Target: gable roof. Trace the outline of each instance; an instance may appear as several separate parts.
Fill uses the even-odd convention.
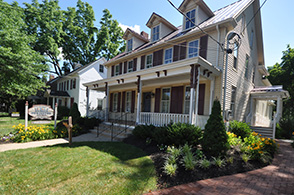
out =
[[[134,31],[129,28],[127,28],[123,36],[124,39],[127,40],[128,34],[131,34],[141,40],[145,42],[149,42],[149,40],[143,36]]]
[[[207,14],[208,14],[209,18],[210,16],[214,16],[214,14],[211,10],[203,0],[184,0],[181,4],[178,9],[184,12],[185,10],[186,5],[191,1],[192,1],[199,6],[200,6],[203,11]]]
[[[164,18],[158,14],[154,12],[153,12],[151,16],[146,24],[146,26],[150,28],[152,27],[152,23],[154,20],[158,20],[160,22],[158,23],[162,23],[164,24],[168,27],[173,30],[177,30],[177,27],[176,27]]]

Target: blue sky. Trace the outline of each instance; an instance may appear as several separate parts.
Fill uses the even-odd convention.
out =
[[[109,9],[114,18],[122,25],[134,27],[139,30],[143,30],[150,34],[150,31],[146,24],[152,13],[155,12],[159,14],[176,26],[181,25],[182,19],[181,15],[169,4],[167,0],[150,0],[146,1],[142,0],[86,0],[94,9],[96,20],[96,25],[99,26],[99,21],[102,16],[102,10],[106,8]],[[266,66],[272,66],[277,62],[281,62],[282,51],[286,50],[287,43],[294,47],[294,38],[293,34],[294,30],[294,26],[291,20],[294,19],[294,0],[284,0],[280,1],[274,0],[268,0],[261,10],[263,33],[263,37]],[[237,0],[204,0],[210,8],[213,11],[223,7],[236,1]],[[77,0],[59,0],[59,4],[62,9],[65,9],[70,6],[75,7]],[[181,5],[182,0],[171,0],[177,6]],[[16,0],[20,4],[26,2],[31,3],[31,0]],[[3,0],[9,3],[13,2],[13,0]],[[260,0],[261,5],[265,0]]]

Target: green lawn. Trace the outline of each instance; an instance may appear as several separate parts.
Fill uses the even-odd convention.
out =
[[[155,171],[152,160],[141,150],[133,146],[122,143],[100,142],[85,142],[81,143],[74,143],[72,147],[68,147],[67,144],[48,147],[20,150],[0,152],[0,194],[141,194],[156,189],[156,180]]]
[[[25,120],[23,119],[9,117],[5,116],[7,117],[0,117],[0,137],[11,132],[13,132],[14,129],[11,127],[14,125],[18,125],[20,123],[25,124]],[[28,123],[28,125],[35,125],[39,126],[36,124],[32,124],[30,120]],[[54,125],[54,121],[52,119],[51,125]]]

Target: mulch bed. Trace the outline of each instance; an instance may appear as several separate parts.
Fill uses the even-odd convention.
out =
[[[133,145],[145,151],[151,158],[153,160],[156,171],[157,177],[158,188],[166,188],[177,185],[184,184],[200,180],[222,176],[245,172],[261,168],[267,165],[258,161],[249,161],[246,163],[243,161],[240,155],[236,154],[233,155],[235,161],[231,164],[227,163],[225,167],[221,168],[215,167],[217,166],[212,166],[206,170],[197,167],[192,171],[186,171],[184,167],[180,166],[178,168],[175,176],[171,177],[164,173],[163,170],[164,163],[167,155],[164,151],[160,151],[158,147],[154,144],[146,144],[146,141],[139,139],[132,135],[125,139],[124,140],[125,143]]]

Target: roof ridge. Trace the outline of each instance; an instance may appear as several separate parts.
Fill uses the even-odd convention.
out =
[[[224,7],[218,9],[212,12],[214,12],[214,13],[226,8],[230,6],[240,2],[241,1],[243,0],[239,0],[234,2],[230,4],[229,4]]]

